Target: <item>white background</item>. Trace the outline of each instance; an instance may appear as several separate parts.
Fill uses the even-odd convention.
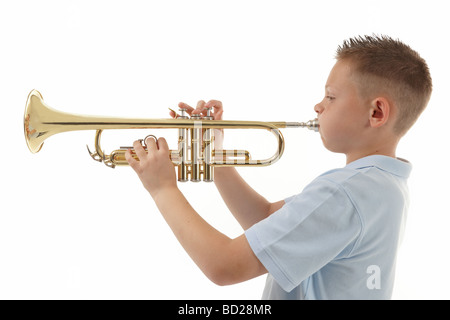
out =
[[[226,120],[305,121],[314,117],[313,105],[322,99],[325,81],[332,66],[335,49],[345,38],[367,34],[386,34],[406,42],[427,60],[434,80],[434,92],[428,108],[399,146],[397,155],[412,161],[414,168],[410,180],[412,200],[405,237],[399,255],[394,299],[449,299],[450,240],[448,151],[449,85],[448,33],[450,26],[445,1],[284,1],[196,1],[0,1],[0,78],[1,132],[0,295],[3,299],[260,299],[265,277],[226,287],[219,287],[211,283],[193,263],[177,242],[131,168],[110,169],[90,159],[84,144],[93,145],[94,132],[82,131],[61,134],[49,138],[39,154],[30,154],[23,138],[23,114],[26,97],[31,89],[38,89],[50,106],[67,112],[125,117],[168,118],[168,107],[175,108],[180,100],[195,105],[198,99],[218,99],[224,102]],[[314,132],[298,129],[285,129],[286,150],[282,160],[270,167],[239,170],[246,180],[272,202],[299,192],[313,178],[326,170],[345,165],[343,156],[328,152]],[[211,224],[231,238],[243,233],[227,210],[213,185],[187,183],[179,186],[193,206]],[[128,137],[105,133],[105,149],[110,150],[141,137],[127,131]],[[226,141],[229,148],[234,148],[245,139],[228,136]],[[257,142],[246,147],[261,149],[267,142]],[[169,138],[175,134],[167,131],[159,134]]]

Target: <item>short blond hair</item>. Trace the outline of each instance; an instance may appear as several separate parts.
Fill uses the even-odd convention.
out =
[[[416,121],[427,105],[432,91],[432,81],[428,66],[424,59],[407,45],[398,40],[393,39],[387,36],[360,36],[346,40],[336,50],[336,60],[349,60],[353,67],[363,94],[377,94],[382,93],[387,94],[397,108],[398,112],[398,117],[394,127],[395,133],[401,136],[405,134]]]

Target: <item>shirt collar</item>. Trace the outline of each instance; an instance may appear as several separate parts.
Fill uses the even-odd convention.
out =
[[[345,168],[356,169],[360,169],[370,167],[376,167],[382,170],[390,173],[404,178],[408,178],[412,169],[411,163],[404,159],[400,158],[394,158],[386,156],[380,155],[372,155],[362,158],[358,159],[348,164]]]

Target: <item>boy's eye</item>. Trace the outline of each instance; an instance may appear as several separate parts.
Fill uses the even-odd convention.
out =
[[[332,96],[327,96],[325,97],[329,100],[333,100],[336,98]]]

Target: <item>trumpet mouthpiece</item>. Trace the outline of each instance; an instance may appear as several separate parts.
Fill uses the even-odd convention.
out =
[[[319,123],[317,118],[315,118],[315,119],[307,121],[304,125],[304,127],[305,127],[316,132],[318,132],[319,128]]]
[[[298,128],[296,127],[306,128],[313,131],[318,132],[319,128],[319,123],[317,117],[316,119],[310,120],[306,122],[287,122],[286,125],[287,128]]]

